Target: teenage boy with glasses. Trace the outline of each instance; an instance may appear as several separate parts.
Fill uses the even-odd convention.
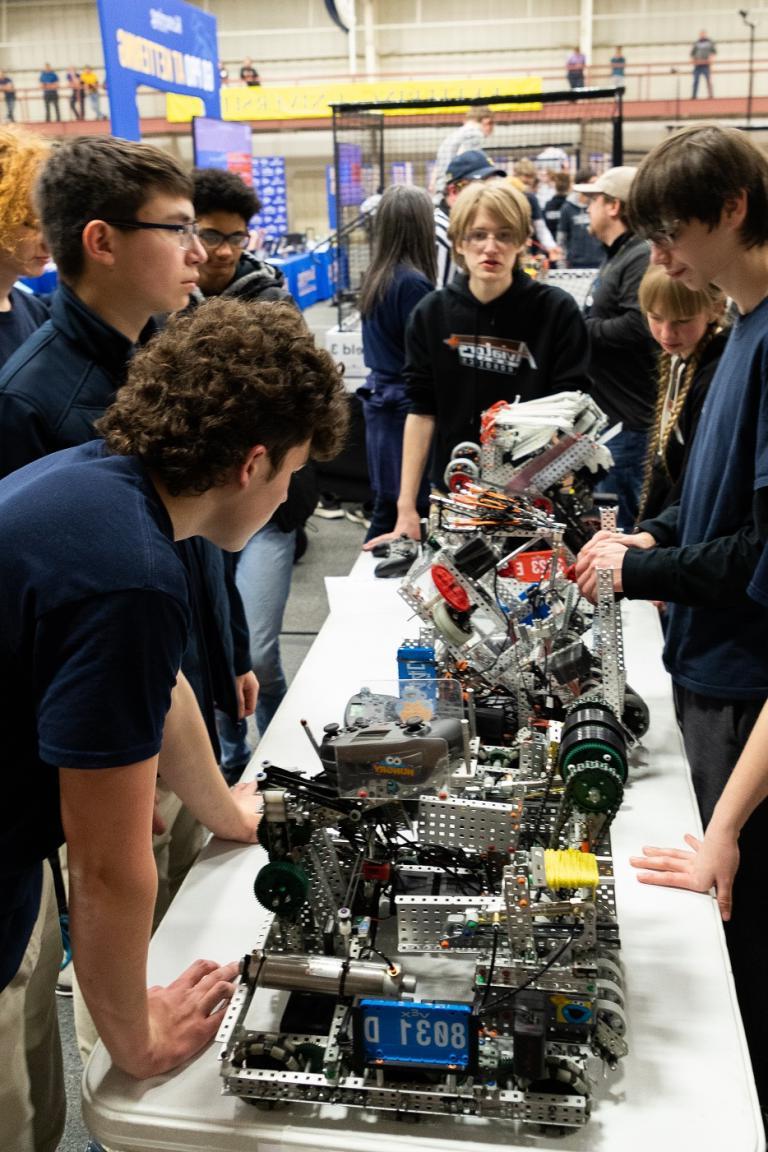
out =
[[[402,533],[419,538],[419,520],[416,504],[420,483],[432,450],[432,482],[443,489],[443,475],[453,448],[462,441],[478,441],[481,413],[498,401],[527,400],[567,390],[589,390],[586,376],[587,338],[585,325],[574,299],[564,291],[531,279],[517,264],[529,241],[531,218],[527,197],[504,181],[492,180],[470,184],[460,193],[451,213],[449,233],[456,261],[465,274],[459,275],[446,287],[426,295],[413,310],[406,333],[406,373],[410,406],[405,426],[398,518],[394,533],[368,542],[365,549]]]
[[[765,544],[768,539],[768,160],[746,135],[736,129],[705,124],[682,129],[654,149],[639,167],[629,199],[629,214],[636,232],[651,242],[651,259],[673,279],[699,291],[712,282],[734,301],[738,312],[712,382],[692,447],[680,501],[627,537],[599,532],[578,556],[576,570],[581,591],[594,598],[596,567],[613,568],[615,589],[629,597],[664,601],[668,604],[664,660],[673,682],[675,701],[707,844],[699,869],[695,855],[651,850],[635,863],[646,868],[645,881],[709,887],[713,862],[717,866],[724,908],[731,904],[728,889],[740,849],[741,857],[726,934],[734,977],[762,1108],[768,1108],[768,1014],[764,1002],[765,963],[755,930],[766,903],[764,853],[768,835],[768,809],[760,776],[765,774],[765,720],[742,757],[746,741],[768,695],[768,625]],[[739,769],[723,803],[717,803],[739,758]]]
[[[314,472],[310,466],[293,477],[287,500],[237,558],[236,579],[246,614],[253,671],[260,685],[255,717],[260,735],[264,733],[288,688],[281,660],[279,639],[290,586],[298,536],[317,503],[317,490]],[[207,253],[207,262],[200,267],[199,291],[206,297],[220,296],[260,302],[290,299],[281,271],[244,250],[248,242],[248,222],[261,209],[257,196],[236,174],[220,169],[194,169],[193,174],[193,201],[200,239]],[[223,715],[219,717],[219,733],[223,751],[222,766],[227,777],[236,781],[250,757],[245,720],[235,722]]]
[[[60,285],[53,298],[50,318],[12,355],[0,373],[0,476],[4,476],[39,458],[95,438],[94,425],[124,383],[128,365],[137,348],[156,335],[159,326],[152,317],[183,309],[195,289],[206,252],[196,236],[191,181],[171,157],[154,147],[107,137],[84,137],[65,142],[50,153],[33,194],[42,226],[59,271]],[[197,537],[177,543],[193,592],[193,623],[182,670],[193,689],[215,757],[220,755],[214,708],[218,707],[236,720],[254,710],[257,685],[252,671],[244,612],[229,568],[230,558],[208,541]],[[167,827],[156,843],[161,884],[156,916],[159,920],[200,846],[201,833],[171,791],[159,789],[161,808]],[[84,1051],[91,1044],[87,1016],[78,1013],[78,1036]]]

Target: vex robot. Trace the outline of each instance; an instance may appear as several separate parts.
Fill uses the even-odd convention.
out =
[[[419,639],[400,647],[400,679],[389,692],[364,689],[348,703],[342,724],[328,724],[317,750],[320,772],[311,778],[266,763],[261,774],[265,808],[259,837],[269,859],[254,880],[262,924],[219,1035],[224,1091],[259,1105],[337,1103],[410,1118],[439,1114],[480,1116],[523,1125],[582,1126],[589,1117],[597,1070],[615,1067],[626,1052],[626,1021],[609,834],[628,776],[628,751],[643,728],[642,708],[627,709],[621,629],[610,572],[600,573],[598,605],[588,612],[567,572],[570,555],[557,503],[580,469],[601,456],[593,435],[601,422],[590,401],[579,397],[563,443],[549,423],[519,460],[515,436],[497,412],[498,435],[481,450],[483,474],[466,475],[436,502],[424,548],[400,589],[422,624]],[[489,469],[518,469],[534,458],[540,463],[535,494],[490,485]]]
[[[319,749],[324,770],[312,779],[267,764],[263,770],[265,813],[259,836],[270,858],[254,881],[264,922],[221,1031],[224,1090],[258,1104],[333,1102],[411,1117],[433,1114],[472,1115],[528,1124],[575,1128],[588,1120],[594,1076],[601,1063],[613,1068],[626,1052],[624,997],[607,828],[620,802],[627,771],[625,734],[611,709],[598,703],[580,706],[559,722],[521,732],[513,747],[481,746],[467,720],[441,715],[440,689],[432,695],[433,718],[329,725]],[[371,702],[386,715],[396,716],[405,695]]]

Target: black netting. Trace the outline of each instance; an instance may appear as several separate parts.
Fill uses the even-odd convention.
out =
[[[412,183],[429,189],[440,144],[464,119],[469,105],[488,105],[493,109],[494,129],[482,142],[482,149],[501,167],[510,170],[515,161],[526,157],[542,167],[561,167],[564,152],[572,172],[587,165],[598,171],[622,163],[622,89],[608,88],[527,95],[497,96],[468,100],[333,105],[333,127],[336,192],[336,218],[341,259],[339,321],[342,325],[356,306],[361,280],[370,260],[372,208],[377,194],[393,183]]]

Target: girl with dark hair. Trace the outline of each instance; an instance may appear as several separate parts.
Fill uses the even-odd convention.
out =
[[[660,346],[657,405],[646,460],[638,521],[655,517],[666,507],[680,498],[683,475],[704,401],[727,338],[722,322],[726,300],[723,292],[713,284],[696,291],[669,277],[663,269],[650,265],[640,284],[638,298],[652,335]]]
[[[374,496],[374,507],[366,539],[391,532],[397,520],[397,501],[400,484],[403,432],[408,406],[404,376],[406,324],[416,304],[434,288],[436,277],[436,255],[433,208],[426,194],[414,186],[398,185],[386,189],[376,210],[373,254],[361,291],[360,304],[365,365],[370,371],[366,387],[357,390],[363,401],[366,430],[366,447],[370,480]],[[428,485],[425,479],[420,488],[417,507],[425,515],[428,507]]]

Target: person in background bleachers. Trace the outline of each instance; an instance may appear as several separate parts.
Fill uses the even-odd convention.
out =
[[[39,75],[39,82],[43,95],[46,122],[51,122],[53,112],[56,122],[61,120],[59,104],[59,77],[48,61]]]
[[[66,80],[70,87],[69,103],[73,119],[80,120],[85,119],[84,104],[84,100],[85,92],[80,73],[74,65],[71,64],[66,74]]]
[[[14,81],[5,70],[0,69],[0,90],[3,94],[6,108],[6,122],[13,123],[15,120],[15,115],[16,93]]]
[[[566,77],[571,89],[584,87],[584,70],[586,66],[586,58],[583,52],[576,46],[567,59],[566,64]]]
[[[245,58],[239,72],[240,79],[242,83],[249,87],[257,86],[261,85],[260,77],[258,72],[251,59],[252,58]]]
[[[87,63],[81,73],[81,81],[83,94],[87,97],[93,113],[94,119],[99,120],[107,119],[101,110],[100,97],[100,83],[96,73]]]
[[[41,275],[50,256],[39,222],[32,206],[33,186],[48,151],[46,143],[34,135],[15,128],[1,128],[0,133],[0,366],[48,318],[49,310],[44,300],[14,286],[20,276],[36,277]]]
[[[693,62],[693,74],[692,99],[697,99],[700,80],[704,79],[707,86],[709,100],[713,98],[713,88],[711,78],[711,62],[717,51],[716,45],[703,29],[691,48],[690,57]]]
[[[614,85],[623,85],[625,78],[626,59],[621,46],[616,46],[614,53],[610,60],[611,70],[611,80]]]

